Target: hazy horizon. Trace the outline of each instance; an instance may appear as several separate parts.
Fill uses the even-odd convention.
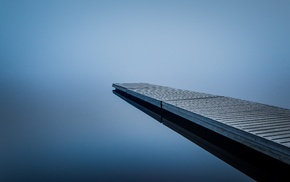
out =
[[[290,53],[288,49],[290,42],[290,25],[288,21],[290,17],[290,1],[141,1],[108,1],[104,2],[94,1],[1,1],[0,5],[1,39],[1,64],[0,69],[2,86],[14,84],[19,85],[35,85],[51,87],[55,84],[71,83],[88,81],[101,83],[107,90],[114,82],[145,82],[246,99],[287,108],[289,109],[290,89]]]

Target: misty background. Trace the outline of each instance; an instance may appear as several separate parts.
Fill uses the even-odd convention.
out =
[[[145,82],[245,99],[283,107],[289,108],[290,90],[290,50],[290,23],[290,1],[137,1],[11,1],[1,1],[0,3],[0,28],[1,63],[0,67],[2,87],[13,83],[26,86],[35,85],[39,87],[51,87],[51,85],[58,85],[88,82],[98,84],[100,90],[109,90],[113,82]]]
[[[290,109],[290,33],[290,1],[269,1],[265,0],[237,1],[94,1],[84,0],[80,1],[34,1],[0,0],[0,97],[1,145],[7,150],[2,150],[1,155],[11,162],[8,166],[17,163],[20,172],[26,162],[19,162],[17,156],[25,161],[33,150],[34,154],[45,153],[48,149],[50,155],[54,155],[66,156],[68,150],[86,154],[88,158],[95,154],[84,151],[92,145],[104,144],[108,141],[93,137],[96,133],[106,139],[114,137],[109,133],[118,131],[121,136],[126,135],[137,143],[141,140],[133,137],[143,131],[127,134],[137,127],[144,129],[142,136],[144,140],[148,133],[144,128],[150,127],[141,122],[135,125],[116,125],[109,121],[119,122],[120,116],[139,120],[138,111],[128,114],[127,109],[131,107],[111,93],[112,83],[135,82],[143,82],[243,99]],[[153,126],[150,130],[152,137],[156,134]],[[166,143],[167,148],[175,144]],[[82,157],[81,161],[90,161]],[[59,150],[65,142],[65,147]],[[165,145],[160,141],[159,145]],[[117,140],[114,144],[119,145]]]

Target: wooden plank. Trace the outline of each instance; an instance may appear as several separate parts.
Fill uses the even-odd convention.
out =
[[[285,176],[289,176],[290,165],[277,160],[272,157],[263,154],[251,148],[230,139],[212,131],[203,127],[199,126],[193,122],[180,117],[171,113],[128,94],[117,89],[112,91],[115,94],[142,111],[155,119],[159,122],[170,128],[201,147],[230,165],[244,173],[250,176],[254,179],[258,181],[281,181],[285,180]]]
[[[172,88],[144,83],[126,83],[124,84],[113,84],[113,87],[124,92],[154,105],[160,108],[182,117],[222,135],[248,146],[254,149],[270,156],[288,164],[290,164],[290,139],[289,135],[290,125],[290,110],[244,100],[221,96]]]

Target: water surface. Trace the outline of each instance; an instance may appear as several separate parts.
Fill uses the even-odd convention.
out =
[[[43,180],[70,179],[105,181],[149,181],[156,180],[179,181],[190,181],[194,180],[207,181],[220,180],[251,181],[252,179],[177,133],[166,127],[141,111],[133,107],[112,93],[111,82],[106,85],[87,83],[79,83],[75,85],[69,84],[46,88],[42,88],[36,85],[22,86],[10,84],[7,88],[3,106],[1,128],[2,148],[1,153],[1,177],[18,181],[29,180]]]

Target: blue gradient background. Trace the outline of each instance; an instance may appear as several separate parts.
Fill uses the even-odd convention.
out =
[[[72,171],[80,171],[81,165],[84,169],[79,176],[89,176],[96,173],[93,169],[100,171],[100,179],[114,173],[120,180],[130,174],[138,174],[147,167],[156,169],[159,175],[161,167],[170,174],[171,169],[166,169],[166,161],[171,157],[160,159],[156,166],[150,166],[157,159],[148,154],[153,149],[163,157],[164,151],[173,150],[179,156],[189,156],[187,147],[196,152],[199,156],[208,155],[202,160],[215,161],[210,163],[210,169],[205,165],[205,161],[198,163],[200,171],[193,174],[209,180],[208,172],[204,176],[201,169],[212,170],[213,179],[222,179],[234,170],[229,167],[224,167],[226,172],[215,173],[214,166],[225,165],[165,127],[145,116],[112,94],[111,84],[115,82],[145,82],[244,99],[286,108],[290,109],[290,22],[290,1],[129,1],[6,1],[0,0],[0,115],[1,159],[3,174],[15,174],[26,176],[32,174],[60,174],[64,176]],[[193,168],[186,157],[171,161],[182,169]],[[158,176],[153,170],[144,174]],[[179,173],[177,169],[176,176],[184,176],[184,171]],[[132,156],[132,150],[138,153]],[[189,144],[182,145],[182,141]]]

